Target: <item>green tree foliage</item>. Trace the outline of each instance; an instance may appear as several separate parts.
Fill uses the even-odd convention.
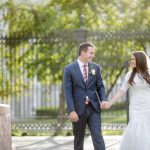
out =
[[[76,34],[75,30],[83,27],[88,31],[88,35],[90,35],[90,31],[113,32],[124,30],[124,31],[131,32],[136,31],[140,29],[145,30],[149,30],[150,20],[150,2],[146,0],[72,0],[48,0],[42,4],[34,4],[16,3],[12,0],[2,4],[0,8],[3,13],[3,21],[8,27],[8,32],[9,36],[5,38],[7,42],[2,46],[0,48],[1,53],[0,58],[4,60],[5,58],[9,78],[6,78],[3,72],[0,76],[0,82],[3,83],[0,90],[0,96],[6,91],[7,95],[15,92],[19,93],[24,88],[32,86],[32,82],[26,85],[22,78],[22,76],[26,78],[32,79],[36,76],[39,82],[46,84],[50,84],[53,82],[60,82],[62,78],[62,74],[64,66],[76,58]],[[145,49],[143,41],[135,40],[131,40],[127,37],[128,40],[112,39],[110,34],[108,37],[101,40],[97,39],[96,40],[88,38],[89,41],[93,41],[97,48],[95,60],[103,66],[105,66],[107,71],[104,70],[104,77],[110,81],[109,84],[113,84],[115,77],[120,71],[120,64],[123,64],[124,60],[128,59],[131,50],[127,51],[129,49]],[[115,69],[111,66],[118,63],[119,65]],[[14,92],[8,88],[11,86],[15,88]],[[107,65],[109,61],[112,65]],[[13,37],[13,41],[9,37]]]

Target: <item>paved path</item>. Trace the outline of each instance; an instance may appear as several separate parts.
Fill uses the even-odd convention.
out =
[[[73,136],[59,136],[53,137],[43,136],[37,137],[39,136],[27,136],[23,137],[12,137],[12,141],[16,146],[16,150],[73,150]],[[104,136],[104,138],[106,145],[106,150],[117,150],[119,146],[121,138],[121,136]],[[92,137],[88,136],[86,138],[85,136],[84,149],[85,150],[94,150],[93,147],[92,143],[91,138]]]

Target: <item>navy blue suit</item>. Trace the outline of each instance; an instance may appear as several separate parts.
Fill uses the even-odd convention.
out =
[[[74,62],[65,67],[64,72],[64,82],[63,80],[64,86],[64,91],[65,97],[67,104],[67,106],[69,113],[75,110],[79,117],[79,121],[77,122],[73,122],[73,132],[75,137],[74,142],[74,150],[83,150],[84,135],[85,133],[86,124],[88,124],[91,134],[95,150],[105,150],[105,146],[103,138],[101,132],[101,124],[100,111],[101,113],[100,106],[100,101],[106,100],[106,97],[105,90],[101,76],[100,69],[99,65],[96,64],[92,62],[93,63],[88,64],[89,68],[91,67],[95,70],[95,74],[91,74],[89,70],[88,73],[88,79],[86,83],[84,82],[82,73],[81,72],[79,65],[77,61]],[[85,104],[86,96],[88,96],[90,100],[90,104],[88,105]]]

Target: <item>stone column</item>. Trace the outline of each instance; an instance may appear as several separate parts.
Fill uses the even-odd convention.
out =
[[[12,148],[11,133],[11,126],[10,111],[10,106],[5,104],[0,104],[0,150],[11,150]]]
[[[81,14],[80,17],[80,28],[76,30],[76,37],[77,51],[77,58],[78,56],[78,49],[80,44],[84,42],[87,42],[87,30],[84,26],[84,24],[85,18],[83,14]]]
[[[150,43],[147,42],[146,45],[146,52],[149,57],[150,57]]]

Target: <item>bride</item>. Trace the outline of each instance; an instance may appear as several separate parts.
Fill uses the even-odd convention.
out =
[[[122,85],[118,92],[114,95],[110,101],[111,102],[104,102],[102,103],[102,107],[106,109],[108,108],[120,98],[124,95],[128,88],[131,90],[131,97],[129,107],[129,122],[125,131],[124,132],[122,141],[120,146],[120,150],[150,150],[150,138],[149,140],[150,134],[150,61],[144,52],[140,51],[132,52],[130,64],[132,71],[128,72],[126,75]]]

